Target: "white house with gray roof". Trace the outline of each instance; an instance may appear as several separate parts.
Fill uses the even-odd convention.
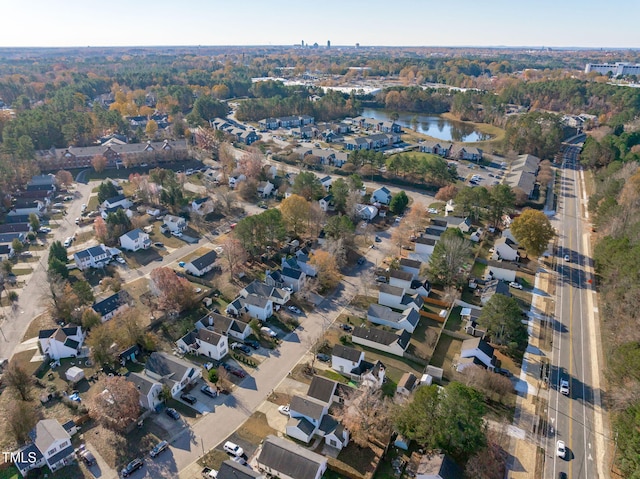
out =
[[[190,353],[202,356],[219,361],[228,353],[228,337],[219,333],[212,329],[206,328],[200,328],[189,332],[175,342],[178,348],[185,353]]]
[[[40,330],[38,336],[38,340],[41,352],[53,360],[58,360],[66,358],[74,358],[79,356],[81,351],[86,334],[80,326],[72,327]]]
[[[148,249],[151,245],[151,241],[148,234],[138,228],[133,230],[126,233],[119,238],[120,245],[123,249],[131,251],[137,251],[141,249]]]
[[[139,394],[139,403],[142,408],[153,411],[157,409],[163,402],[161,395],[163,387],[161,383],[144,374],[132,372],[125,377],[128,381],[134,384]]]
[[[402,329],[408,331],[409,333],[413,333],[418,324],[421,315],[413,308],[409,308],[401,313],[393,311],[391,308],[378,304],[370,304],[367,314],[367,318],[370,322],[396,329]]]
[[[254,294],[248,294],[246,297],[240,296],[228,305],[226,309],[227,313],[235,315],[239,315],[245,312],[251,317],[263,321],[265,321],[273,315],[273,303],[270,299]]]
[[[353,343],[368,347],[402,357],[408,346],[411,338],[411,333],[405,330],[398,330],[398,334],[377,328],[356,327],[352,333],[352,339]]]
[[[17,451],[13,455],[13,462],[23,477],[26,477],[31,470],[47,466],[53,472],[75,461],[74,450],[71,441],[71,434],[56,419],[45,419],[39,421],[33,430],[29,433],[29,437],[32,442]]]
[[[327,458],[285,439],[270,435],[263,441],[262,448],[256,460],[259,469],[273,476],[283,479],[321,479],[327,468]]]
[[[212,250],[185,264],[184,268],[186,272],[194,276],[199,277],[204,275],[209,272],[214,268],[215,262],[217,258],[217,253],[213,250]]]
[[[96,246],[74,253],[74,259],[78,269],[83,270],[90,268],[100,268],[105,266],[107,261],[111,259],[111,252],[103,245]]]
[[[202,369],[191,363],[169,354],[160,352],[153,352],[150,356],[146,363],[144,372],[147,376],[168,386],[173,397],[177,397],[188,385],[193,384],[202,376]]]
[[[348,374],[353,370],[359,366],[364,359],[365,353],[362,351],[346,346],[339,344],[333,346],[332,355],[332,359],[331,366],[334,370],[343,374]]]
[[[222,315],[211,311],[208,315],[200,319],[195,325],[196,329],[206,328],[211,329],[220,334],[242,341],[246,340],[249,335],[253,332],[248,324],[238,319]]]
[[[391,192],[385,187],[381,187],[376,190],[372,193],[371,200],[372,202],[376,202],[381,204],[388,205],[390,204],[392,196]]]
[[[255,294],[271,300],[274,304],[285,305],[290,299],[290,292],[283,289],[268,285],[264,283],[256,280],[251,283],[240,290],[239,295],[243,297],[246,297],[251,294]]]

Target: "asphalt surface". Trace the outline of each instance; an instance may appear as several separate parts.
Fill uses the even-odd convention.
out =
[[[556,431],[547,433],[546,444],[547,458],[544,478],[558,478],[560,472],[565,472],[569,478],[589,479],[598,477],[598,463],[605,451],[596,451],[596,444],[602,449],[602,421],[594,411],[599,410],[600,404],[598,353],[594,339],[596,335],[592,286],[592,259],[589,252],[589,226],[585,219],[586,205],[583,196],[581,174],[577,165],[578,147],[570,147],[565,151],[563,166],[561,170],[561,188],[557,215],[554,222],[559,234],[557,256],[556,318],[554,322],[554,332],[548,413],[548,422]],[[563,459],[556,454],[557,440],[565,441],[566,455]],[[564,379],[569,381],[571,391],[566,396],[560,393],[560,381]]]

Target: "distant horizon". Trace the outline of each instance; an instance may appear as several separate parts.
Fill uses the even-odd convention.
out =
[[[418,0],[401,0],[391,4],[382,0],[324,0],[320,8],[290,0],[243,0],[240,6],[207,0],[191,0],[178,5],[169,0],[112,0],[106,7],[97,9],[93,3],[85,0],[64,0],[58,3],[47,0],[23,0],[3,4],[3,18],[7,19],[0,30],[0,46],[8,48],[100,48],[170,46],[290,46],[302,43],[325,45],[329,41],[336,46],[380,46],[395,47],[474,48],[640,49],[638,22],[640,15],[640,2],[629,0],[610,0],[604,7],[595,0],[539,0],[535,3],[506,0],[487,0],[479,4],[474,0],[457,0],[453,3]],[[610,20],[602,14],[605,8],[616,20]]]

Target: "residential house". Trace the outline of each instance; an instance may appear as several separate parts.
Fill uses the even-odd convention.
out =
[[[333,201],[333,195],[329,194],[319,200],[319,205],[322,211],[326,213],[327,212],[336,210],[335,209],[335,205]]]
[[[27,235],[25,233],[17,232],[9,232],[5,233],[0,233],[0,244],[10,244],[12,243],[14,239],[18,239],[20,242],[25,243]]]
[[[123,208],[121,205],[118,205],[112,208],[101,208],[100,213],[101,216],[105,221],[110,213],[114,213],[114,214],[118,212],[118,210],[123,210],[126,216],[130,219],[133,217],[133,213],[131,210]]]
[[[194,199],[191,203],[191,211],[201,216],[206,215],[210,213],[214,210],[214,206],[213,202],[210,197],[206,196],[200,198]]]
[[[377,150],[385,147],[393,143],[393,138],[397,138],[394,136],[382,133],[374,134],[366,136],[365,139],[369,144],[369,148],[367,149],[373,150]]]
[[[335,155],[333,150],[327,149],[314,148],[310,151],[312,155],[320,159],[320,162],[324,165],[332,164],[334,159],[335,159]]]
[[[481,149],[474,147],[465,146],[457,145],[453,145],[449,152],[449,157],[459,160],[479,161],[483,158],[483,153]]]
[[[487,260],[487,270],[486,274],[488,275],[490,279],[495,279],[502,280],[508,282],[512,282],[516,280],[516,274],[519,269],[518,264],[503,261],[499,261]]]
[[[137,251],[141,249],[148,249],[151,245],[151,241],[149,235],[140,229],[137,228],[127,233],[126,233],[119,238],[120,245],[123,249],[131,251]]]
[[[416,376],[409,372],[403,374],[398,383],[397,382],[396,394],[407,396],[413,391],[417,384],[417,380]]]
[[[505,183],[514,188],[518,188],[522,190],[527,194],[528,198],[532,198],[534,194],[538,171],[539,171],[540,158],[527,154],[521,155],[511,164],[511,168],[505,179]]]
[[[246,180],[246,176],[243,174],[236,174],[234,175],[230,175],[228,179],[228,184],[230,188],[235,189],[239,184],[241,182]]]
[[[211,312],[206,316],[199,320],[195,325],[196,329],[204,328],[211,329],[218,333],[240,341],[245,341],[252,332],[249,324],[238,319],[222,315],[218,313]]]
[[[185,230],[187,226],[187,222],[184,218],[172,215],[165,215],[163,219],[164,223],[163,226],[172,232],[181,232]]]
[[[486,334],[486,331],[479,328],[478,321],[481,313],[481,309],[475,308],[465,307],[467,308],[462,308],[460,313],[462,321],[466,322],[465,323],[464,329],[466,333],[474,337],[479,337],[484,338]]]
[[[444,454],[430,453],[421,456],[417,464],[410,464],[408,469],[411,469],[412,476],[416,479],[458,479],[463,477],[463,472],[452,459]]]
[[[281,271],[277,270],[266,270],[265,275],[265,282],[267,285],[279,288],[283,288],[288,287],[281,275]]]
[[[349,138],[344,141],[344,146],[347,150],[351,151],[362,150],[366,150],[370,149],[370,142],[365,138],[359,137],[354,138]]]
[[[238,135],[237,136],[237,141],[238,141],[246,145],[250,145],[259,140],[259,137],[255,131],[251,130],[244,130]]]
[[[335,167],[340,168],[348,161],[349,154],[346,152],[338,151],[334,151],[333,153],[334,157],[333,159],[333,163]]]
[[[495,350],[487,341],[480,337],[475,337],[463,341],[461,348],[460,356],[461,358],[456,368],[459,373],[462,370],[472,364],[477,364],[478,360],[483,367],[493,371],[495,368],[497,359],[495,356]]]
[[[402,131],[401,126],[393,121],[383,121],[379,123],[378,124],[378,131],[380,131],[384,133],[401,133]]]
[[[293,256],[281,259],[282,268],[287,267],[300,270],[308,277],[313,277],[317,276],[317,268],[310,263],[310,257],[311,251],[305,247],[296,250]]]
[[[424,153],[428,153],[444,157],[448,156],[452,145],[451,143],[445,143],[434,141],[425,140],[420,144],[419,151]]]
[[[331,187],[332,181],[332,177],[330,176],[326,176],[319,179],[320,182],[327,192],[328,191],[329,191]]]
[[[317,431],[322,419],[328,412],[329,404],[307,396],[294,395],[290,400],[289,413],[290,418],[286,427],[286,434],[308,444]]]
[[[12,233],[25,235],[31,232],[31,227],[29,223],[9,223],[5,224],[0,224],[0,234]]]
[[[436,244],[438,240],[436,239],[421,236],[415,239],[415,253],[420,256],[426,259],[430,257],[433,253]]]
[[[518,246],[518,242],[513,235],[511,229],[509,228],[505,228],[501,233],[501,237],[503,237],[508,239],[514,244],[510,245],[513,247],[517,247]]]
[[[386,284],[382,284],[379,289],[378,300],[379,304],[403,311],[409,308],[412,308],[419,312],[424,305],[424,301],[420,295],[416,294],[412,295],[406,294],[404,289],[394,286]]]
[[[270,299],[254,294],[250,294],[245,297],[240,296],[227,305],[226,312],[229,314],[236,315],[236,316],[246,312],[250,317],[264,321],[273,315],[273,304]]]
[[[190,353],[195,354],[219,361],[228,353],[228,340],[227,336],[218,333],[213,330],[206,328],[195,329],[176,341],[178,348],[185,353]]]
[[[306,125],[308,126],[303,126],[291,129],[291,132],[294,137],[299,138],[304,140],[313,138],[317,135],[318,131],[315,127]]]
[[[259,126],[261,130],[265,130],[276,129],[280,127],[278,119],[274,118],[267,118],[259,121]]]
[[[334,370],[343,374],[348,374],[353,370],[357,368],[364,359],[365,353],[356,349],[339,344],[333,346],[332,355],[332,361],[331,366]]]
[[[78,269],[83,270],[90,268],[100,268],[105,266],[111,258],[111,252],[103,245],[99,245],[74,253],[74,259]]]
[[[102,203],[102,208],[109,209],[119,207],[126,209],[130,208],[133,204],[125,195],[121,194],[114,197],[109,198]]]
[[[149,377],[166,385],[170,388],[171,393],[174,398],[178,396],[188,385],[196,383],[198,379],[202,377],[202,372],[201,368],[191,363],[167,353],[157,352],[153,352],[150,356],[145,365],[145,374]]]
[[[41,330],[39,332],[38,339],[41,352],[53,360],[58,360],[66,358],[74,358],[79,356],[81,351],[86,334],[79,325],[75,327],[71,327]]]
[[[389,205],[392,198],[392,194],[386,187],[382,187],[377,189],[372,193],[371,200],[372,202],[379,203],[385,205]]]
[[[287,128],[296,127],[300,126],[302,122],[299,116],[286,116],[284,117],[280,117],[278,118],[279,126],[282,128]]]
[[[92,308],[96,313],[100,315],[102,322],[105,322],[111,319],[112,317],[128,308],[129,306],[128,302],[129,298],[128,294],[124,289],[102,300],[93,304]]]
[[[55,175],[51,174],[36,175],[32,177],[27,186],[43,186],[47,188],[55,190],[56,182]]]
[[[247,467],[246,465],[242,465],[232,460],[228,459],[223,462],[220,467],[215,476],[216,479],[266,479],[264,475]]]
[[[379,210],[375,205],[356,204],[356,213],[358,217],[365,221],[371,221],[379,214]]]
[[[507,284],[499,280],[495,279],[486,282],[483,289],[481,293],[481,302],[484,306],[491,298],[495,294],[501,294],[508,297],[511,297],[511,293]]]
[[[409,290],[413,281],[413,274],[397,269],[389,269],[389,283],[390,285],[402,288],[405,290]]]
[[[447,216],[443,217],[435,217],[431,218],[431,225],[437,227],[456,228],[460,229],[464,233],[468,233],[471,227],[471,222],[469,218],[465,218],[453,216]]]
[[[270,435],[263,441],[262,449],[256,460],[259,469],[273,476],[283,479],[321,479],[327,468],[327,458],[285,439]]]
[[[263,181],[258,184],[257,188],[257,192],[262,198],[266,198],[272,195],[274,190],[274,184],[269,181]]]
[[[422,265],[422,262],[420,261],[407,258],[401,258],[399,263],[400,267],[400,270],[411,274],[413,280],[418,279]]]
[[[289,287],[294,291],[292,292],[297,292],[303,289],[305,283],[306,275],[304,272],[298,269],[294,269],[289,267],[283,267],[280,275],[284,284]]]
[[[370,304],[367,314],[367,319],[372,323],[390,327],[394,329],[403,329],[411,333],[413,333],[420,319],[420,314],[415,309],[411,308],[406,309],[404,312],[400,313],[394,311],[390,308],[379,304]]]
[[[286,290],[272,286],[256,280],[240,290],[239,295],[243,297],[248,297],[251,293],[271,300],[274,304],[285,305],[290,299],[290,292]]]
[[[161,383],[144,374],[133,372],[126,375],[126,379],[134,384],[139,394],[139,403],[142,408],[153,411],[157,410],[163,402],[161,395],[163,388]]]
[[[11,243],[3,243],[5,244],[0,244],[0,261],[3,261],[8,260],[13,257],[15,253],[14,252]]]
[[[405,330],[398,331],[399,334],[390,332],[377,328],[356,327],[352,333],[352,339],[353,343],[368,347],[402,357],[408,346],[412,334]]]
[[[512,241],[508,238],[503,236],[503,237],[497,239],[494,244],[494,251],[491,259],[494,260],[517,261],[519,257],[517,250],[517,245]]]
[[[217,253],[213,250],[212,250],[185,264],[184,268],[186,272],[194,276],[200,277],[204,275],[214,269],[214,265],[217,258]]]
[[[23,477],[26,477],[31,470],[47,466],[53,472],[75,461],[74,447],[71,442],[71,436],[68,430],[55,419],[43,419],[38,422],[33,430],[29,433],[29,437],[32,442],[12,454],[12,458],[15,465]]]

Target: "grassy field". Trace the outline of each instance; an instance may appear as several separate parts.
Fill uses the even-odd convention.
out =
[[[465,144],[481,147],[485,147],[489,149],[492,145],[492,143],[500,143],[504,138],[505,130],[496,126],[484,123],[479,123],[467,121],[462,122],[473,127],[481,132],[492,136],[493,137],[489,140],[473,143],[467,143]],[[450,113],[442,113],[442,117],[452,121],[460,122],[460,120]]]
[[[453,369],[453,360],[456,355],[459,355],[461,349],[462,341],[451,337],[445,334],[443,334],[438,342],[431,360],[430,365],[444,369],[444,377],[452,378]]]

